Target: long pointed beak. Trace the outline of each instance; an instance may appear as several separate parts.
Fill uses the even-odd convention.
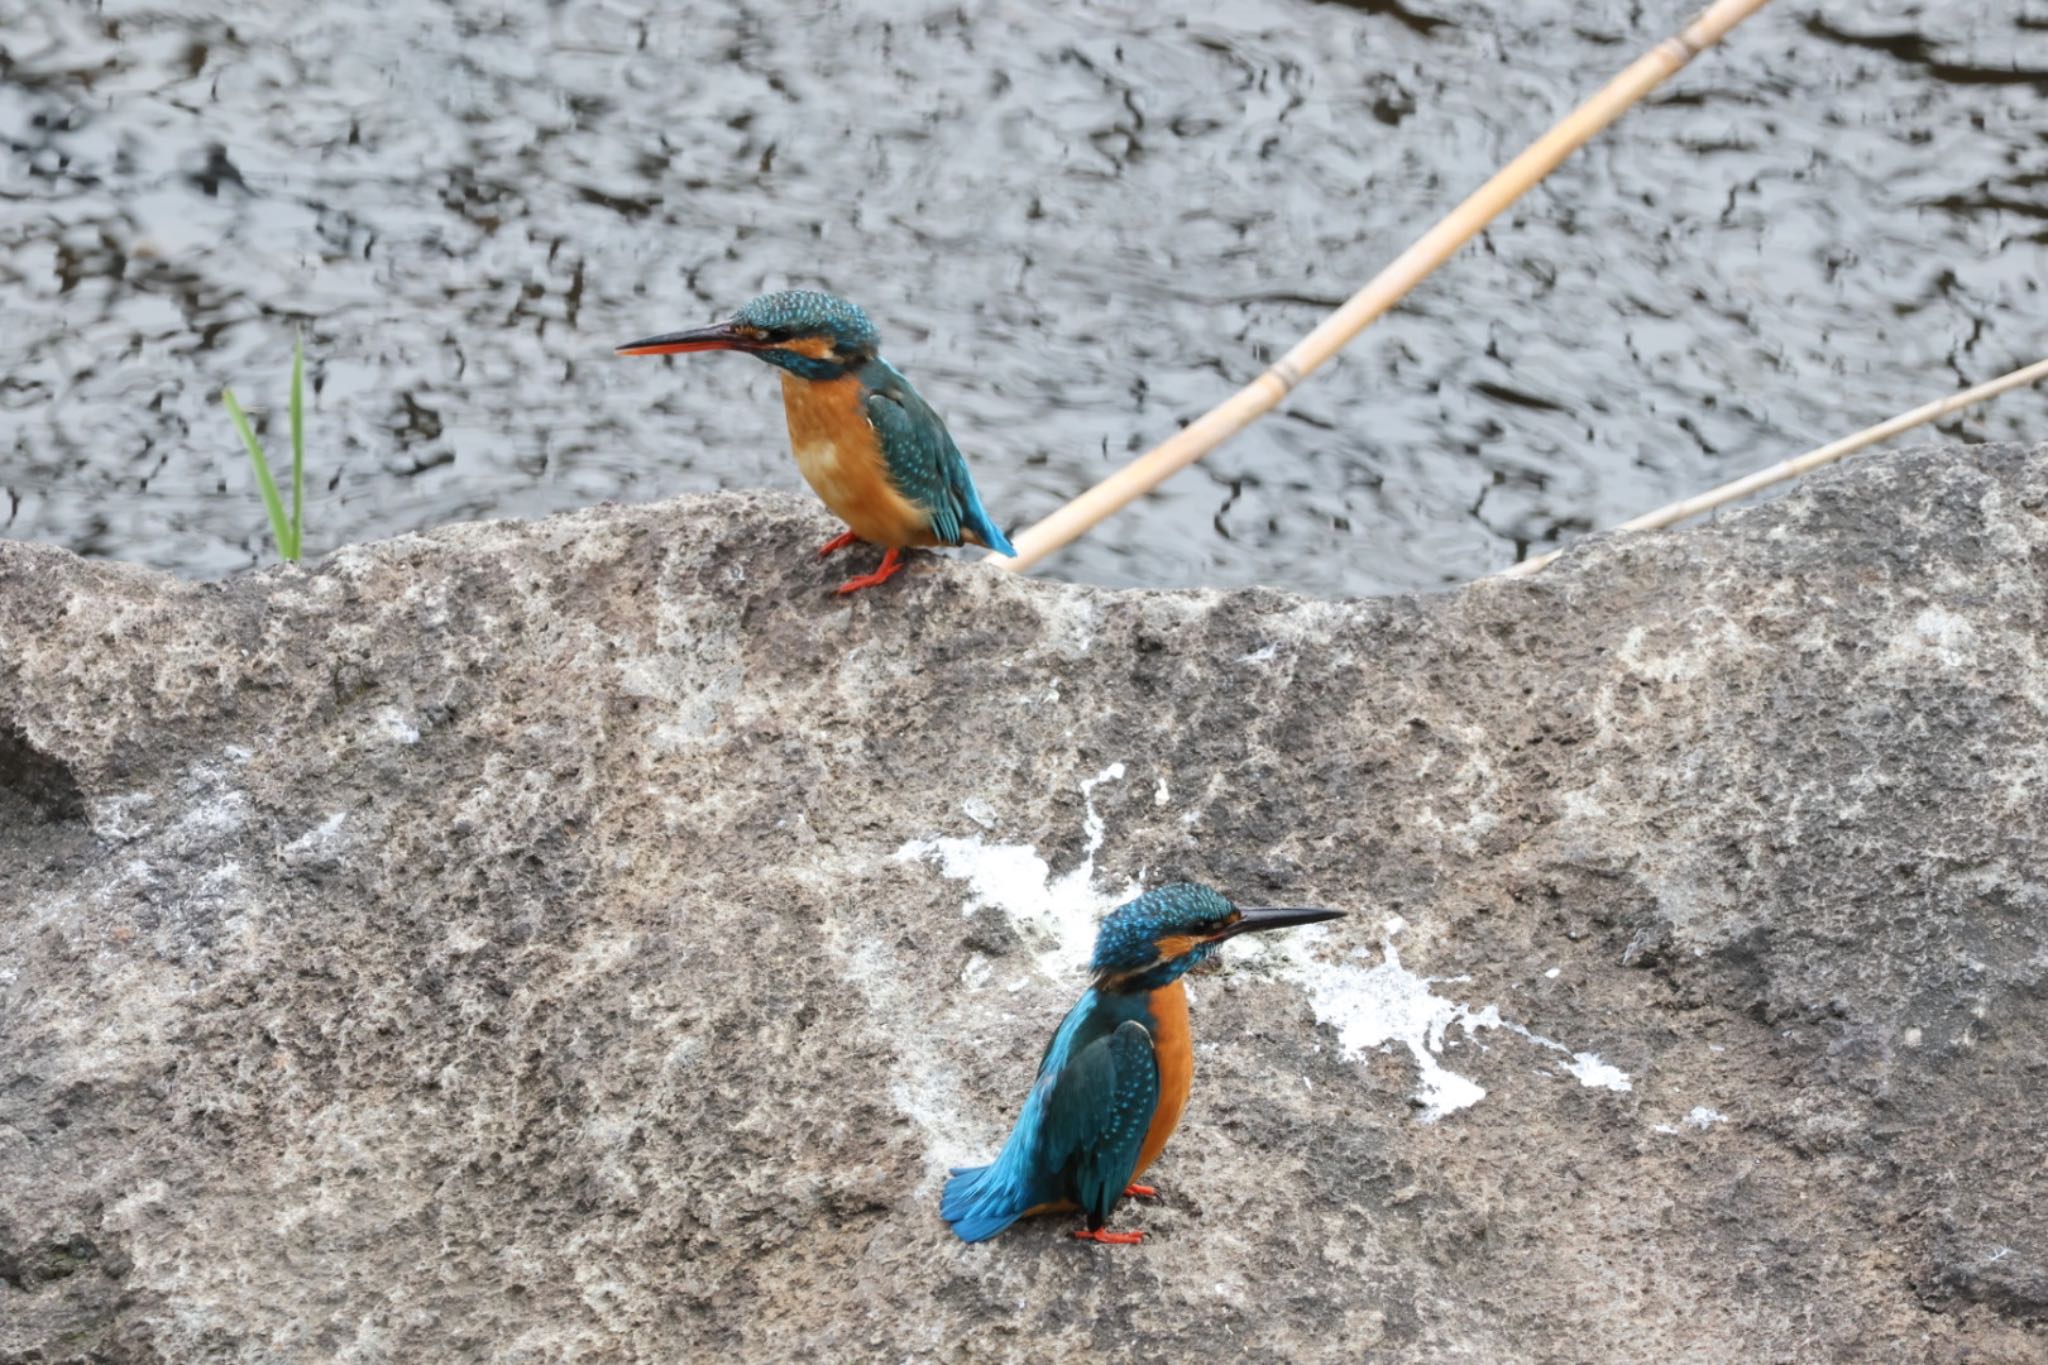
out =
[[[1341,910],[1321,908],[1239,908],[1240,918],[1225,929],[1217,938],[1230,938],[1242,933],[1278,929],[1326,921],[1342,917],[1347,913]]]
[[[625,344],[615,348],[615,354],[622,356],[659,355],[716,350],[747,350],[756,348],[753,340],[735,323],[722,322],[699,328],[651,337]]]

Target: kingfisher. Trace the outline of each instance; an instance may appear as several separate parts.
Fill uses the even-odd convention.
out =
[[[1180,1120],[1191,1087],[1193,1055],[1183,975],[1235,935],[1332,920],[1345,912],[1318,908],[1240,908],[1206,885],[1178,884],[1157,888],[1111,911],[1098,930],[1091,963],[1093,984],[1061,1022],[1045,1051],[1015,1127],[994,1164],[953,1170],[942,1195],[941,1216],[964,1242],[979,1242],[1000,1233],[1021,1217],[1047,1212],[1081,1212],[1087,1224],[1074,1237],[1099,1243],[1137,1244],[1144,1234],[1106,1230],[1111,1213],[1123,1198],[1156,1196],[1153,1187],[1132,1183],[1153,1163]]]
[[[820,548],[821,558],[861,541],[886,549],[878,569],[842,583],[837,592],[843,595],[882,584],[900,569],[905,548],[978,544],[1014,557],[1016,551],[986,511],[959,450],[942,420],[904,376],[879,355],[879,334],[863,310],[846,300],[821,292],[798,290],[765,294],[745,304],[727,321],[632,342],[615,349],[623,357],[731,349],[749,353],[781,370],[784,404],[793,452],[805,480],[849,529]]]

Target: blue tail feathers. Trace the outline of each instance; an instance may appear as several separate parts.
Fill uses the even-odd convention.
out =
[[[1017,557],[1017,551],[1000,529],[991,522],[987,522],[982,533],[983,539],[989,548],[1009,557]]]
[[[941,1207],[941,1216],[961,1240],[970,1243],[986,1240],[1005,1230],[1022,1216],[1025,1209],[1017,1204],[1014,1191],[999,1177],[990,1180],[994,1165],[966,1168],[954,1168],[944,1190]]]
[[[976,533],[988,548],[1010,557],[1016,557],[1017,552],[1002,531],[988,514],[971,482],[966,487],[965,514],[962,519],[966,527]]]

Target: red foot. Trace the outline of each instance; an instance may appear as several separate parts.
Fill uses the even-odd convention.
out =
[[[1095,1242],[1104,1244],[1133,1245],[1141,1243],[1144,1235],[1142,1231],[1116,1232],[1103,1229],[1081,1229],[1074,1232],[1073,1236],[1078,1240]]]
[[[819,548],[818,554],[820,558],[825,558],[838,551],[857,543],[860,539],[853,531],[849,530],[834,538]]]
[[[887,550],[877,570],[871,574],[855,577],[840,585],[836,591],[840,596],[880,585],[885,582],[903,567],[900,549],[891,547]]]
[[[1158,1192],[1156,1187],[1142,1184],[1132,1183],[1126,1186],[1123,1194],[1127,1197],[1150,1198],[1158,1198]]]

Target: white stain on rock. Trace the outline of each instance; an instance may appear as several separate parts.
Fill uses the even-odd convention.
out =
[[[346,812],[331,813],[318,824],[284,846],[283,851],[287,856],[330,857],[341,843],[341,830],[346,821]]]
[[[1418,976],[1404,966],[1392,939],[1407,925],[1398,915],[1385,921],[1380,959],[1363,947],[1334,962],[1316,956],[1330,934],[1321,925],[1256,939],[1246,946],[1249,963],[1263,963],[1304,991],[1318,1020],[1332,1027],[1347,1059],[1395,1044],[1406,1050],[1418,1070],[1415,1099],[1422,1122],[1434,1122],[1475,1104],[1488,1093],[1478,1082],[1447,1067],[1442,1060],[1453,1028],[1471,1036],[1484,1029],[1502,1029],[1570,1058],[1559,1067],[1585,1086],[1620,1091],[1632,1090],[1631,1077],[1593,1052],[1578,1052],[1502,1017],[1496,1005],[1474,1006],[1437,993],[1433,987],[1466,979]],[[1084,801],[1084,857],[1076,867],[1056,877],[1033,845],[989,842],[980,835],[909,840],[894,853],[898,861],[933,861],[945,877],[969,884],[964,913],[994,906],[1039,943],[1037,966],[1050,978],[1072,977],[1086,962],[1102,915],[1143,891],[1137,879],[1115,889],[1098,890],[1093,881],[1095,856],[1105,840],[1106,827],[1091,798],[1098,784],[1124,779],[1125,765],[1116,762],[1080,785]],[[962,980],[971,988],[986,984],[988,976],[971,965]],[[1007,983],[1013,992],[1025,982]]]
[[[888,1090],[893,1105],[935,1140],[937,1150],[927,1156],[926,1188],[935,1187],[947,1168],[974,1153],[987,1138],[971,1117],[971,1107],[963,1103],[958,1072],[932,1049],[917,1066],[895,1066]],[[869,1009],[879,1017],[913,1017],[916,1004],[906,974],[889,946],[871,939],[857,939],[840,943],[848,961],[847,980],[860,991]]]
[[[1000,910],[1038,943],[1038,967],[1049,976],[1067,976],[1087,963],[1100,917],[1116,906],[1140,894],[1143,886],[1134,880],[1117,889],[1099,890],[1094,885],[1094,858],[1105,840],[1106,824],[1093,805],[1092,794],[1100,783],[1123,780],[1126,767],[1119,761],[1079,784],[1084,801],[1084,855],[1074,868],[1055,876],[1046,860],[1029,844],[993,843],[978,835],[906,841],[894,854],[897,861],[936,861],[943,876],[968,883],[970,898],[964,909],[968,913],[987,905]]]
[[[1473,1005],[1438,994],[1433,988],[1466,978],[1421,977],[1405,968],[1392,939],[1407,925],[1397,916],[1386,921],[1382,960],[1369,966],[1371,949],[1354,949],[1344,961],[1332,963],[1316,958],[1314,948],[1328,936],[1322,928],[1301,931],[1265,945],[1283,976],[1301,984],[1319,1021],[1336,1029],[1344,1055],[1354,1058],[1389,1045],[1400,1045],[1410,1054],[1418,1073],[1414,1097],[1422,1122],[1434,1122],[1476,1103],[1487,1093],[1479,1083],[1447,1067],[1441,1060],[1454,1027],[1470,1037],[1485,1029],[1501,1029],[1551,1051],[1570,1055],[1559,1068],[1586,1086],[1621,1091],[1633,1089],[1630,1077],[1592,1052],[1579,1052],[1501,1016],[1497,1004]]]
[[[1682,1126],[1663,1123],[1653,1125],[1653,1131],[1661,1135],[1670,1136],[1679,1135],[1683,1129],[1705,1132],[1715,1124],[1727,1121],[1727,1116],[1719,1111],[1706,1106],[1696,1106],[1681,1120]]]
[[[1892,660],[1930,659],[1945,668],[1957,668],[1974,662],[1975,631],[1970,621],[1939,606],[1929,606],[1915,617],[1910,633],[1899,636],[1890,642],[1887,652]]]
[[[1633,1089],[1632,1080],[1625,1072],[1603,1060],[1596,1052],[1575,1052],[1568,1063],[1562,1064],[1562,1069],[1579,1080],[1582,1085],[1626,1093]]]
[[[1475,1012],[1460,1003],[1434,993],[1432,981],[1404,968],[1392,938],[1404,925],[1398,918],[1387,921],[1383,960],[1366,967],[1358,964],[1371,958],[1370,949],[1356,949],[1344,960],[1332,964],[1313,957],[1313,948],[1328,935],[1321,929],[1299,931],[1271,945],[1282,975],[1302,987],[1318,1020],[1334,1028],[1343,1054],[1350,1059],[1394,1043],[1406,1049],[1417,1067],[1416,1101],[1423,1122],[1433,1122],[1478,1102],[1487,1092],[1478,1083],[1445,1067],[1441,1061],[1448,1031],[1455,1025],[1468,1032],[1499,1024],[1497,1011]]]

